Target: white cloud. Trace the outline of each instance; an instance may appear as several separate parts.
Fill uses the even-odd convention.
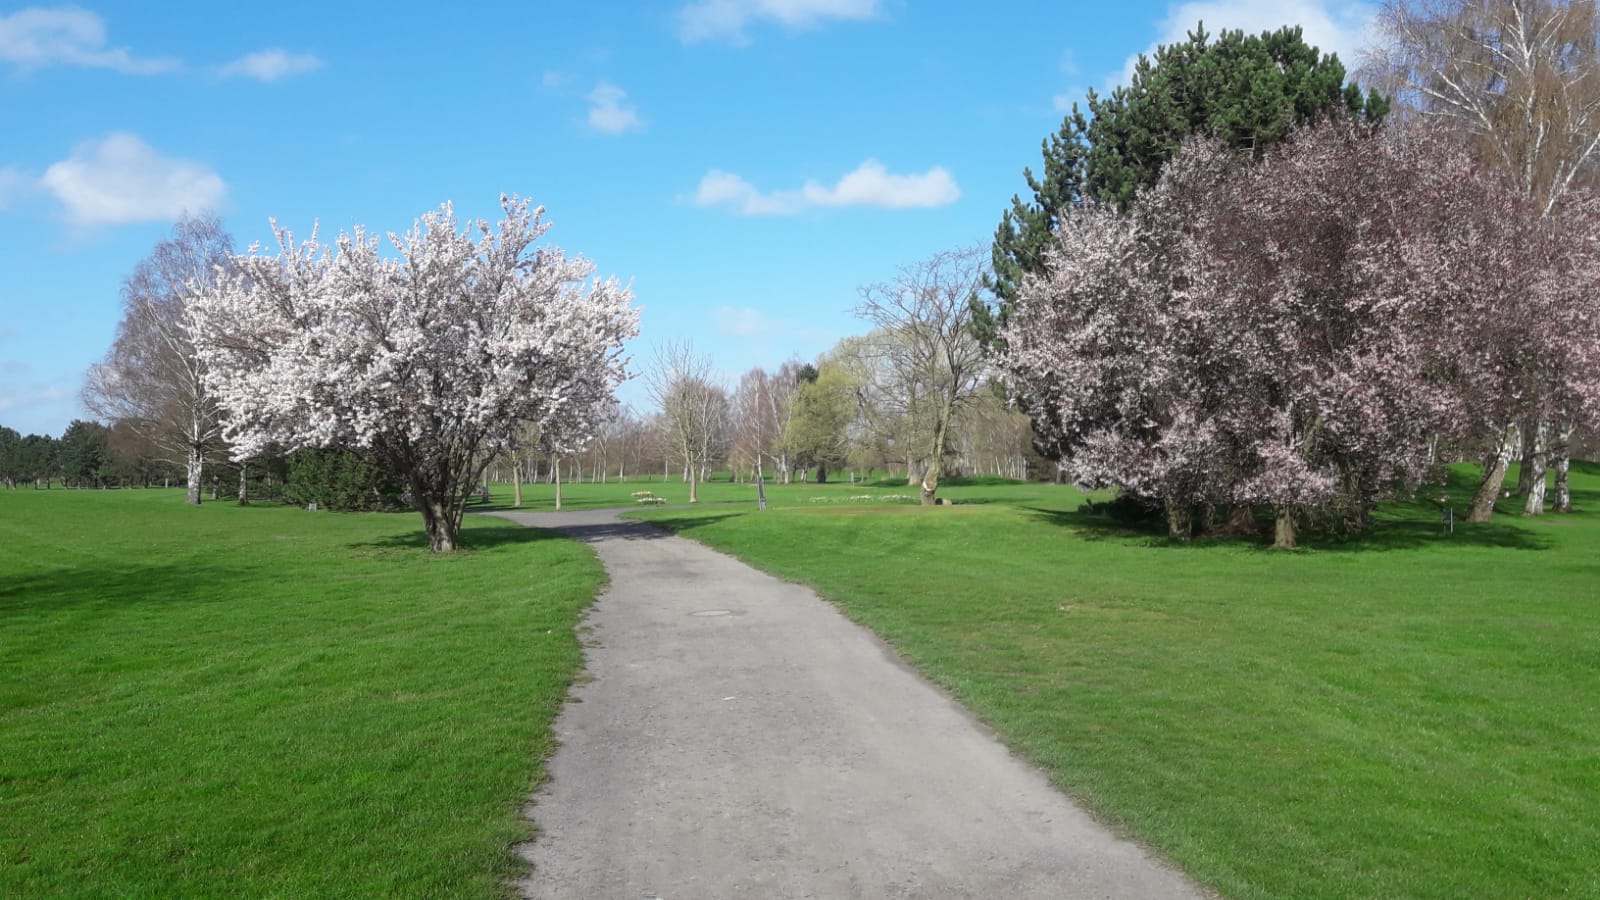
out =
[[[224,65],[218,70],[222,77],[246,77],[265,82],[272,82],[287,77],[313,71],[322,67],[325,62],[311,53],[292,53],[276,48],[272,48],[248,54]]]
[[[591,105],[587,117],[591,127],[602,133],[615,135],[642,128],[643,124],[634,106],[625,103],[626,92],[613,84],[601,82],[585,97]]]
[[[746,215],[789,215],[808,209],[859,206],[890,208],[932,208],[953,203],[961,194],[948,170],[936,166],[921,174],[890,174],[880,162],[869,159],[829,187],[810,180],[798,189],[764,193],[737,174],[712,169],[700,181],[694,199],[697,206],[726,206]]]
[[[147,74],[171,70],[179,66],[175,59],[134,57],[126,48],[107,47],[105,22],[96,13],[70,6],[51,9],[29,7],[0,18],[0,60],[25,71],[57,65],[69,65],[110,69],[129,74]]]
[[[117,132],[99,141],[84,142],[75,147],[67,159],[52,164],[38,183],[63,203],[69,221],[86,226],[175,219],[183,213],[214,209],[224,196],[225,186],[220,176],[206,165],[192,161],[163,157],[132,133]]]
[[[547,70],[542,74],[541,81],[541,85],[545,88],[549,89],[562,86],[569,78],[566,74],[557,70]]]
[[[746,26],[752,22],[771,21],[793,31],[815,27],[828,20],[864,20],[876,15],[879,8],[877,0],[698,0],[679,9],[677,34],[684,43],[696,43],[709,40],[725,40],[735,43],[747,43]]]
[[[1358,52],[1367,42],[1377,7],[1361,0],[1192,0],[1171,6],[1159,26],[1160,36],[1144,53],[1152,54],[1157,45],[1186,41],[1188,32],[1203,22],[1208,33],[1214,35],[1224,29],[1237,29],[1253,34],[1293,25],[1302,26],[1305,42],[1327,53],[1336,53],[1348,71],[1358,63]],[[1137,60],[1135,54],[1125,61],[1122,71],[1108,87],[1129,83]]]

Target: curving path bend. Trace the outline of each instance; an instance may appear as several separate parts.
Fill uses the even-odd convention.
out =
[[[803,586],[782,582],[727,556],[645,524],[618,520],[614,511],[543,513],[507,511],[495,514],[525,525],[552,529],[593,544],[611,580],[587,619],[594,643],[586,652],[588,677],[555,723],[560,747],[550,763],[551,778],[529,811],[541,834],[521,851],[534,865],[522,893],[537,898],[708,900],[723,898],[1183,898],[1205,896],[1178,872],[1094,822],[950,699],[906,668],[892,651]]]

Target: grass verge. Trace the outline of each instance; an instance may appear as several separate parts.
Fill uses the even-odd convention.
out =
[[[430,558],[415,515],[310,513],[285,507],[183,506],[181,491],[0,492],[0,886],[5,896],[499,896],[520,865],[509,847],[530,833],[520,811],[553,744],[549,726],[582,659],[573,626],[603,577],[590,550],[547,533],[470,516],[463,537],[475,550]]]

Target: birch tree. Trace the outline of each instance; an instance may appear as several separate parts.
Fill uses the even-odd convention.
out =
[[[1386,0],[1376,20],[1378,40],[1366,59],[1365,72],[1396,93],[1405,114],[1450,128],[1463,137],[1485,168],[1497,174],[1544,217],[1552,216],[1576,188],[1593,184],[1600,159],[1600,15],[1593,0]],[[1475,507],[1498,495],[1508,460],[1520,443],[1523,459],[1516,491],[1525,497],[1524,514],[1542,513],[1546,462],[1552,435],[1557,442],[1573,423],[1552,421],[1538,413],[1487,436],[1486,466]],[[1522,352],[1539,353],[1538,338]],[[1533,309],[1512,313],[1534,317]]]
[[[223,449],[223,427],[214,393],[206,381],[206,364],[196,350],[192,337],[192,300],[208,289],[231,263],[232,239],[214,214],[178,220],[169,237],[159,242],[122,283],[123,314],[107,356],[88,370],[82,397],[86,407],[99,418],[131,427],[186,471],[186,502],[199,505],[205,460]]]
[[[395,257],[380,256],[378,238],[359,226],[326,247],[314,235],[302,244],[273,222],[279,252],[264,256],[254,246],[194,299],[195,343],[206,369],[206,383],[224,407],[236,455],[249,456],[274,440],[288,449],[342,444],[365,451],[405,479],[434,553],[455,550],[465,504],[489,463],[524,422],[566,441],[580,441],[627,372],[621,345],[638,331],[630,290],[613,279],[593,278],[593,263],[535,243],[547,230],[542,208],[502,194],[503,217],[495,228],[481,219],[460,227],[449,204],[420,218],[405,235],[387,235]]]
[[[960,410],[974,398],[985,370],[984,353],[973,328],[974,304],[986,276],[985,247],[971,247],[940,252],[926,260],[902,268],[896,280],[862,287],[856,314],[874,325],[863,351],[887,368],[903,387],[907,413],[919,432],[923,464],[920,481],[922,504],[932,506],[951,436],[951,429]]]
[[[727,392],[715,381],[710,358],[697,354],[689,342],[667,343],[657,348],[654,365],[646,374],[646,390],[661,412],[660,425],[663,443],[684,467],[685,478],[689,485],[689,503],[698,502],[698,483],[703,479],[710,464],[717,456],[725,439],[728,405]]]

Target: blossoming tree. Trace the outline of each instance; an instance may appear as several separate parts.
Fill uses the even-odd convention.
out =
[[[504,217],[494,229],[480,219],[461,229],[449,205],[423,216],[406,235],[387,235],[395,255],[382,255],[378,238],[359,227],[327,247],[313,237],[301,244],[274,223],[280,252],[261,255],[254,246],[194,300],[194,343],[206,361],[209,380],[228,416],[228,435],[238,455],[249,456],[271,442],[286,447],[345,445],[365,451],[404,477],[434,552],[455,550],[465,504],[492,456],[505,447],[519,425],[580,439],[627,374],[621,345],[637,333],[637,312],[630,306],[631,290],[612,279],[592,278],[593,263],[550,246],[533,246],[548,228],[541,209],[520,198],[501,196]]]
[[[1436,436],[1448,433],[1470,447],[1478,430],[1504,431],[1523,415],[1528,397],[1573,398],[1547,415],[1577,416],[1593,393],[1592,344],[1599,342],[1583,273],[1594,271],[1594,254],[1573,238],[1594,221],[1575,222],[1559,241],[1523,200],[1479,173],[1465,153],[1425,134],[1371,134],[1369,128],[1337,122],[1304,129],[1253,163],[1213,141],[1190,141],[1126,217],[1092,205],[1066,213],[1057,231],[1047,275],[1025,278],[1015,315],[1004,333],[1009,382],[1030,406],[1037,431],[1080,485],[1115,486],[1165,503],[1172,536],[1186,538],[1196,505],[1269,505],[1275,510],[1277,545],[1294,546],[1297,520],[1332,513],[1358,528],[1377,497],[1414,489],[1432,462]],[[1569,352],[1529,354],[1532,343],[1508,311],[1532,306],[1575,338],[1559,341]]]

